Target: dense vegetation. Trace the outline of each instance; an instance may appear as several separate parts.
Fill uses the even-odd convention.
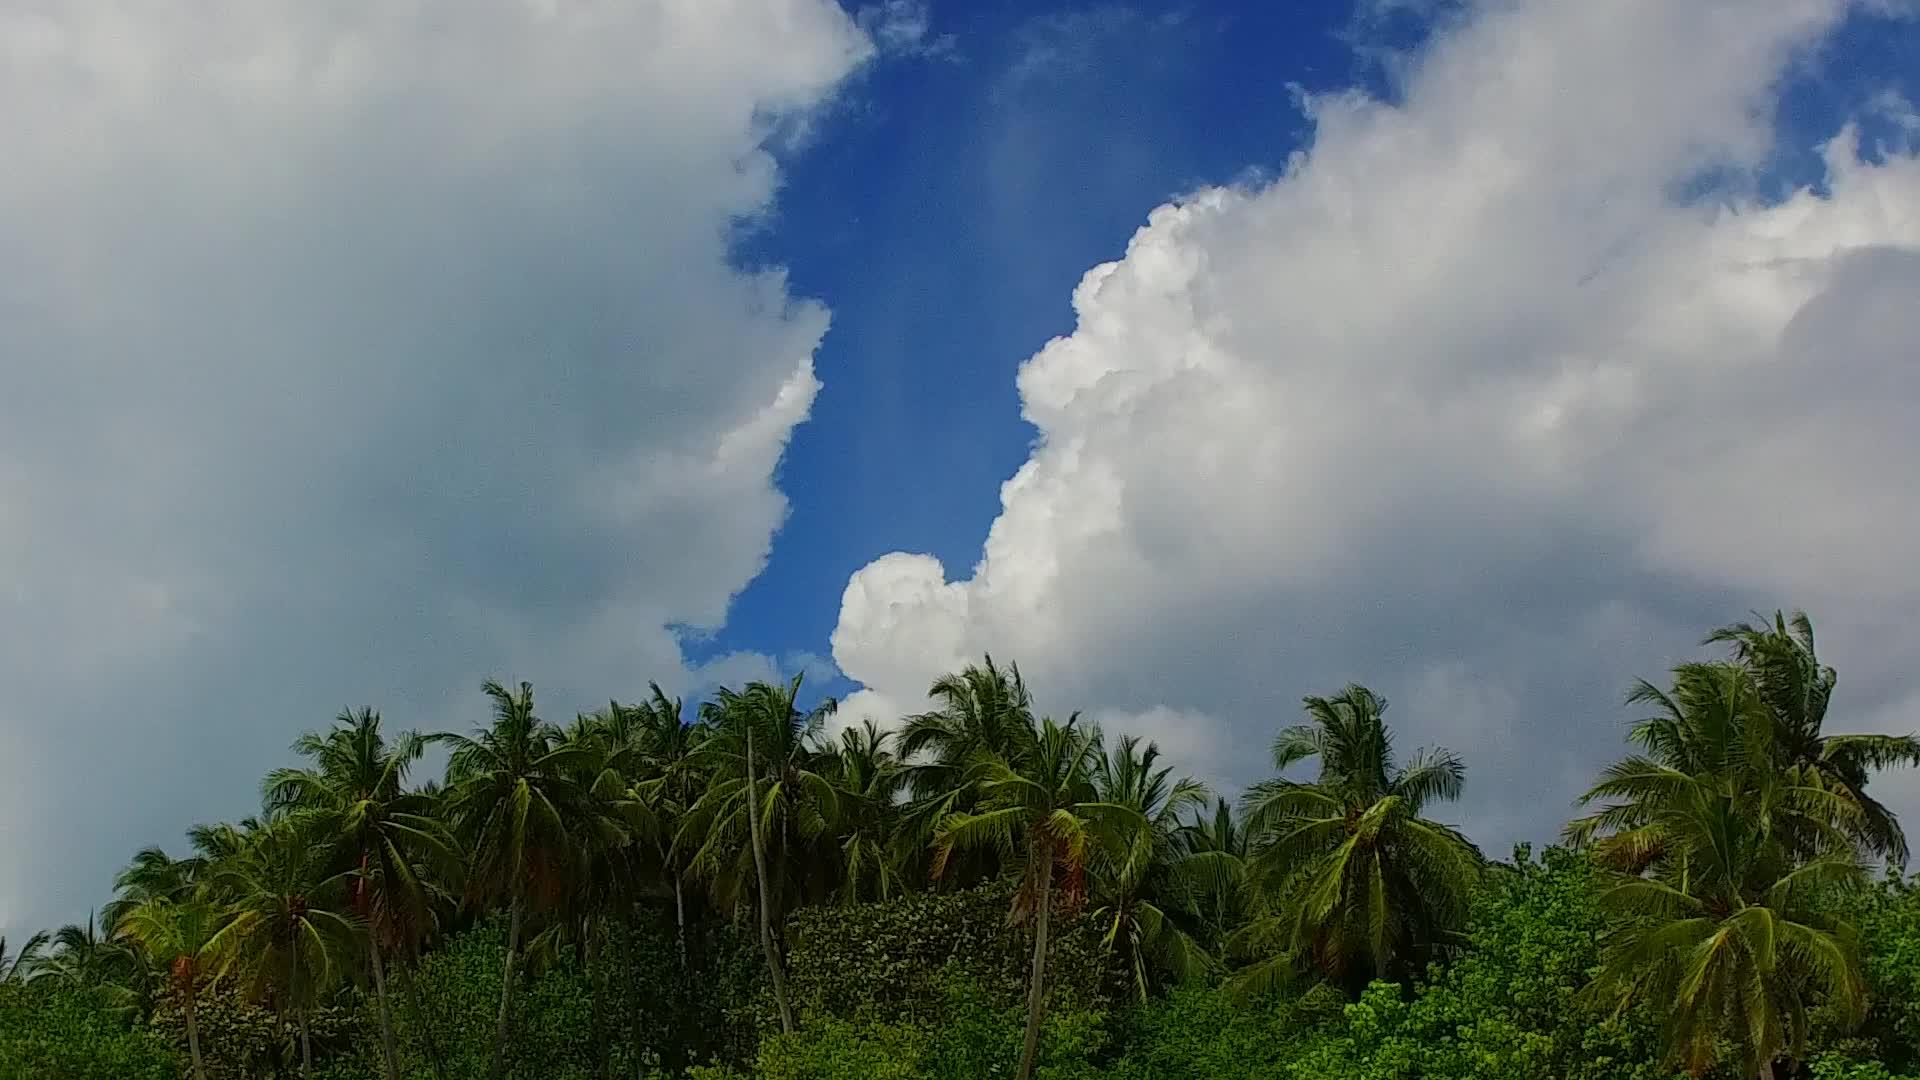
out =
[[[1435,815],[1464,789],[1467,765],[1451,752],[1397,747],[1381,697],[1360,685],[1305,700],[1305,718],[1273,740],[1273,775],[1229,804],[1163,762],[1154,744],[1036,715],[1018,670],[986,661],[934,684],[935,712],[825,735],[832,702],[806,703],[799,682],[728,689],[691,712],[659,691],[556,725],[539,717],[531,685],[486,684],[491,720],[465,734],[392,733],[367,709],[294,743],[298,763],[267,775],[257,817],[191,829],[188,853],[138,852],[96,918],[0,951],[0,1079],[319,1077],[341,1080],[750,1078],[766,1080],[1396,1078],[1894,1077],[1920,1068],[1920,894],[1902,879],[1908,846],[1896,817],[1866,791],[1875,771],[1920,761],[1920,740],[1826,730],[1835,672],[1818,661],[1809,622],[1780,617],[1711,634],[1723,658],[1680,665],[1665,686],[1639,684],[1631,753],[1599,775],[1560,846],[1495,862]],[[435,743],[449,751],[442,779],[418,783],[411,773]]]

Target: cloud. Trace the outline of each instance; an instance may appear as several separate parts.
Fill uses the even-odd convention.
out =
[[[958,60],[957,37],[951,34],[932,35],[932,10],[927,0],[883,0],[860,7],[854,16],[858,25],[870,37],[881,54],[887,56]]]
[[[1808,607],[1844,680],[1836,725],[1910,730],[1920,719],[1896,706],[1920,692],[1911,538],[1920,531],[1920,427],[1920,311],[1920,166],[1907,147],[1863,155],[1849,127],[1827,144],[1825,187],[1764,204],[1722,184],[1710,200],[1676,198],[1708,177],[1752,176],[1775,159],[1774,95],[1850,10],[1841,0],[1628,0],[1608,5],[1535,0],[1478,6],[1421,48],[1389,103],[1357,92],[1310,97],[1314,139],[1271,184],[1204,189],[1153,211],[1120,260],[1091,269],[1073,295],[1077,329],[1033,354],[1018,375],[1024,415],[1039,432],[1031,457],[1007,483],[980,562],[960,578],[927,556],[888,554],[856,573],[846,588],[832,652],[846,676],[865,685],[849,707],[916,709],[934,675],[982,652],[1018,659],[1048,709],[1079,708],[1179,746],[1191,766],[1230,787],[1261,777],[1272,733],[1299,718],[1298,698],[1359,679],[1389,694],[1403,747],[1444,743],[1466,754],[1471,778],[1459,817],[1490,847],[1551,834],[1597,766],[1621,749],[1623,690],[1689,654],[1704,631],[1756,608]]]
[[[758,572],[787,509],[772,472],[819,388],[810,359],[828,324],[824,306],[790,296],[780,270],[746,272],[729,263],[730,237],[768,210],[778,176],[762,140],[825,100],[874,47],[846,14],[825,0],[565,4],[507,0],[158,6],[109,0],[0,0],[0,339],[0,675],[10,692],[0,743],[0,930],[74,917],[103,898],[111,871],[140,843],[177,842],[187,822],[249,811],[258,777],[299,730],[321,725],[342,706],[375,703],[397,726],[466,726],[484,715],[476,687],[483,675],[535,679],[553,716],[661,681],[688,686],[677,632],[722,623],[730,597]]]

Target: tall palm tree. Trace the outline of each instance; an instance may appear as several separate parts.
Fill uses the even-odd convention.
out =
[[[325,818],[289,816],[257,829],[243,848],[212,867],[209,888],[228,901],[230,916],[206,947],[219,978],[234,978],[249,996],[272,998],[279,1010],[292,1010],[298,1034],[303,1077],[310,1077],[313,1063],[308,1016],[319,996],[338,982],[356,951],[361,925],[351,912],[348,890],[353,874],[333,871],[330,847],[314,830]]]
[[[116,935],[120,916],[148,901],[162,899],[180,901],[188,899],[207,861],[198,855],[176,860],[159,847],[148,847],[139,851],[114,880],[115,897],[101,908],[101,924],[107,934]]]
[[[838,891],[842,903],[851,905],[867,900],[890,898],[903,888],[899,844],[900,798],[906,785],[906,775],[890,747],[891,733],[882,731],[868,718],[860,726],[842,729],[837,755],[825,763],[838,790],[832,832],[838,837],[842,878]]]
[[[896,752],[904,765],[905,779],[912,798],[903,819],[908,848],[916,853],[930,851],[935,830],[948,814],[976,810],[980,794],[969,780],[972,765],[980,754],[992,754],[1011,761],[1029,741],[1036,724],[1031,695],[1016,664],[1000,667],[989,654],[981,663],[943,676],[933,683],[927,695],[939,704],[934,710],[904,718],[896,743]],[[983,850],[961,855],[970,865],[948,864],[943,875],[947,880],[974,881],[993,877],[1000,871],[996,853]]]
[[[761,942],[784,1031],[795,1026],[785,991],[784,965],[773,931],[810,883],[820,889],[838,875],[808,883],[808,872],[824,864],[829,845],[828,822],[838,815],[838,793],[829,776],[828,757],[818,745],[821,730],[837,704],[829,698],[807,711],[797,705],[803,680],[798,676],[784,685],[755,682],[740,691],[722,687],[703,710],[711,731],[691,760],[710,776],[710,786],[688,811],[675,846],[694,849],[687,863],[724,893],[740,894],[739,881],[753,879]]]
[[[111,984],[127,973],[130,958],[120,944],[101,932],[95,916],[90,913],[85,923],[70,923],[59,928],[53,936],[51,949],[40,962],[38,976],[53,978],[75,988],[95,988]]]
[[[51,936],[42,930],[30,936],[17,952],[9,954],[6,938],[0,935],[0,983],[14,983],[25,982],[36,970],[41,954]]]
[[[1206,805],[1206,786],[1186,776],[1174,780],[1172,767],[1161,766],[1158,746],[1130,734],[1094,758],[1095,785],[1102,801],[1128,807],[1138,816],[1138,824],[1119,851],[1102,860],[1093,876],[1093,890],[1099,904],[1095,917],[1106,926],[1104,944],[1124,957],[1138,1000],[1144,1004],[1150,991],[1149,964],[1153,964],[1182,981],[1208,973],[1211,958],[1161,903],[1177,892],[1175,840],[1183,812]]]
[[[1824,999],[1845,1019],[1858,1018],[1866,1000],[1854,929],[1824,913],[1822,899],[1863,886],[1866,874],[1845,834],[1829,832],[1829,850],[1803,863],[1773,825],[1791,815],[1796,789],[1786,785],[1728,792],[1708,778],[1673,793],[1656,812],[1663,853],[1645,876],[1623,875],[1600,899],[1621,920],[1603,944],[1604,969],[1586,993],[1622,1009],[1648,1002],[1668,1016],[1664,1032],[1669,1058],[1697,1077],[1719,1065],[1724,1047],[1733,1047],[1747,1075],[1774,1080],[1776,1062],[1805,1057],[1810,999]]]
[[[1231,932],[1245,922],[1250,900],[1248,887],[1250,852],[1247,835],[1226,798],[1216,799],[1211,813],[1183,824],[1174,835],[1170,891],[1185,914],[1196,922],[1200,938],[1216,951]]]
[[[1770,804],[1778,818],[1771,825],[1776,838],[1805,858],[1824,853],[1834,835],[1849,837],[1856,845],[1871,829],[1860,801],[1844,790],[1836,790],[1819,771],[1796,764],[1778,745],[1782,730],[1751,667],[1736,661],[1682,663],[1673,669],[1671,690],[1641,680],[1629,695],[1629,703],[1649,705],[1655,711],[1631,727],[1628,740],[1644,749],[1606,768],[1579,802],[1599,808],[1568,823],[1563,833],[1572,844],[1591,847],[1596,857],[1613,869],[1638,873],[1669,855],[1665,814],[1675,800],[1691,797],[1703,786],[1728,799],[1762,791],[1784,793]]]
[[[639,747],[641,763],[629,796],[634,804],[646,810],[640,832],[651,839],[663,874],[671,881],[675,907],[676,935],[681,971],[688,968],[685,901],[686,851],[676,850],[673,838],[704,787],[704,779],[694,760],[697,749],[709,730],[702,722],[685,720],[681,698],[668,698],[657,683],[650,683],[650,700],[625,711],[634,727],[630,738]]]
[[[1472,890],[1484,863],[1479,850],[1454,828],[1421,816],[1433,802],[1456,800],[1464,783],[1464,764],[1445,749],[1418,752],[1404,767],[1396,763],[1390,730],[1383,721],[1387,700],[1356,683],[1331,698],[1309,696],[1303,700],[1310,722],[1283,729],[1272,747],[1277,772],[1317,758],[1320,772],[1312,783],[1275,778],[1256,785],[1246,794],[1247,827],[1255,839],[1250,870],[1260,895],[1258,915],[1234,935],[1235,951],[1265,956],[1235,975],[1234,985],[1243,992],[1267,988],[1304,969],[1356,991],[1366,980],[1415,970],[1463,924]]]
[[[208,1080],[200,1047],[197,1013],[197,998],[208,952],[220,928],[220,914],[212,905],[196,900],[177,901],[166,897],[153,897],[123,912],[117,924],[117,933],[136,944],[167,972],[167,979],[182,1002],[194,1080]]]
[[[569,770],[586,749],[566,741],[561,731],[536,715],[532,685],[522,681],[516,692],[491,679],[482,687],[493,706],[492,723],[469,736],[437,735],[453,747],[447,768],[447,808],[466,847],[469,864],[469,901],[505,900],[509,910],[509,925],[490,1075],[496,1080],[504,1076],[513,987],[528,907],[555,904],[564,890],[566,869],[575,849],[576,821],[587,812],[587,799]]]
[[[551,952],[564,944],[572,945],[588,978],[590,1006],[589,1035],[596,1058],[596,1074],[606,1080],[612,1064],[602,1030],[606,966],[600,959],[609,934],[608,915],[638,897],[647,868],[644,849],[631,843],[635,834],[653,835],[659,830],[651,808],[634,796],[634,777],[647,767],[636,711],[612,702],[607,710],[578,716],[566,732],[564,745],[576,752],[565,765],[577,790],[585,792],[581,810],[569,823],[574,835],[570,872],[559,906],[562,916],[529,947],[529,954]]]
[[[1028,1015],[1017,1080],[1030,1080],[1037,1056],[1039,1031],[1044,1017],[1047,949],[1051,914],[1057,902],[1073,910],[1086,901],[1088,868],[1101,858],[1118,855],[1146,824],[1138,809],[1102,800],[1096,782],[1100,744],[1097,730],[1082,729],[1074,716],[1062,725],[1046,718],[1039,727],[1011,737],[1013,754],[977,753],[967,781],[981,794],[977,811],[951,813],[942,820],[935,835],[934,876],[939,877],[955,854],[986,849],[1018,864],[1020,881],[1009,917],[1014,922],[1032,921],[1034,932],[1028,990]]]
[[[1776,610],[1771,621],[1732,624],[1714,631],[1703,643],[1729,645],[1735,659],[1750,670],[1773,721],[1775,751],[1781,766],[1803,771],[1809,778],[1853,805],[1850,830],[1862,853],[1904,868],[1909,854],[1907,842],[1894,814],[1865,791],[1871,772],[1895,766],[1920,764],[1920,739],[1912,735],[1864,734],[1842,735],[1824,733],[1824,727],[1837,676],[1833,668],[1821,664],[1816,654],[1812,623],[1803,611],[1789,617]]]
[[[454,859],[451,841],[424,797],[407,789],[407,775],[426,747],[424,738],[407,731],[388,744],[382,734],[380,715],[369,708],[342,712],[328,733],[305,732],[292,746],[295,753],[313,762],[309,767],[275,769],[263,784],[268,807],[312,815],[319,833],[334,845],[334,866],[352,875],[348,885],[352,910],[365,926],[368,970],[373,984],[387,1080],[398,1080],[399,1068],[387,982],[387,958],[394,949],[421,937],[430,902],[421,867],[427,863],[445,865]]]

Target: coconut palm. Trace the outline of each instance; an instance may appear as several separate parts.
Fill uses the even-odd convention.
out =
[[[1604,968],[1587,993],[1622,1010],[1644,1001],[1667,1016],[1664,1033],[1669,1058],[1697,1077],[1719,1065],[1724,1051],[1731,1048],[1747,1075],[1774,1080],[1776,1063],[1805,1057],[1810,1001],[1823,999],[1845,1021],[1859,1018],[1865,995],[1854,930],[1825,913],[1834,893],[1860,888],[1866,875],[1847,836],[1834,830],[1828,851],[1802,863],[1795,856],[1802,837],[1787,843],[1773,825],[1792,818],[1797,791],[1788,784],[1729,793],[1711,781],[1686,785],[1662,802],[1655,814],[1663,854],[1645,876],[1623,875],[1600,899],[1622,920],[1603,943]]]
[[[1094,758],[1095,786],[1102,801],[1128,807],[1138,815],[1139,827],[1132,830],[1121,849],[1101,861],[1093,877],[1096,922],[1104,925],[1104,945],[1123,956],[1137,999],[1144,1004],[1150,991],[1149,966],[1154,965],[1182,981],[1208,973],[1212,959],[1161,902],[1177,890],[1175,838],[1184,812],[1206,805],[1206,786],[1186,777],[1174,780],[1172,767],[1160,766],[1158,745],[1130,735]]]
[[[1770,797],[1773,837],[1807,859],[1825,852],[1837,834],[1856,844],[1872,831],[1861,802],[1845,789],[1836,789],[1819,770],[1794,764],[1777,743],[1782,730],[1752,668],[1737,661],[1683,663],[1673,670],[1671,688],[1664,690],[1642,680],[1628,696],[1631,703],[1649,705],[1655,710],[1630,728],[1629,740],[1645,749],[1608,767],[1580,801],[1599,808],[1568,823],[1564,831],[1570,843],[1590,847],[1601,862],[1614,869],[1635,873],[1658,863],[1669,854],[1664,815],[1676,799],[1693,798],[1701,788],[1727,798],[1779,791],[1778,799]]]
[[[1101,743],[1097,730],[1082,729],[1073,716],[1064,725],[1043,719],[1038,729],[1009,733],[1010,755],[977,750],[965,782],[980,794],[977,811],[949,813],[937,826],[933,872],[938,878],[956,854],[987,849],[1018,868],[1019,881],[1009,918],[1015,922],[1031,921],[1034,931],[1028,990],[1028,1015],[1017,1080],[1032,1077],[1045,1005],[1047,948],[1051,914],[1056,904],[1074,910],[1086,902],[1088,869],[1103,858],[1121,858],[1147,824],[1137,808],[1102,800],[1097,784]]]
[[[399,1069],[387,983],[387,956],[421,938],[429,913],[429,889],[421,869],[427,865],[446,865],[454,860],[451,841],[425,797],[407,789],[408,772],[425,749],[425,740],[410,731],[400,734],[390,745],[382,735],[380,714],[368,708],[340,713],[329,733],[303,733],[291,749],[312,763],[306,768],[279,768],[268,775],[263,788],[269,808],[312,815],[317,833],[334,845],[334,866],[352,874],[348,887],[352,911],[365,926],[368,969],[373,985],[387,1079],[398,1080]]]
[[[1031,696],[1016,663],[1001,667],[988,654],[981,663],[941,677],[932,684],[927,695],[938,704],[934,710],[904,718],[895,748],[903,762],[910,799],[902,818],[902,846],[912,859],[904,871],[923,880],[929,875],[933,836],[941,820],[949,814],[977,809],[979,793],[968,780],[973,759],[984,752],[1011,758],[1036,725]],[[996,878],[1001,870],[996,853],[984,850],[959,853],[943,870],[942,880],[963,885]]]
[[[1216,799],[1211,813],[1183,824],[1174,835],[1168,891],[1186,916],[1196,924],[1199,939],[1217,949],[1231,931],[1245,922],[1250,900],[1248,885],[1249,847],[1246,834],[1227,799]]]
[[[565,766],[576,788],[586,794],[583,803],[569,822],[574,838],[567,885],[560,898],[560,917],[529,946],[529,956],[550,956],[562,945],[572,945],[589,982],[590,1013],[589,1034],[596,1058],[596,1074],[606,1080],[611,1066],[607,1043],[602,1036],[605,966],[600,959],[609,934],[608,916],[637,899],[644,887],[647,850],[632,843],[634,834],[656,835],[659,829],[651,808],[633,795],[633,777],[646,766],[635,710],[611,703],[607,710],[578,716],[565,733],[564,746],[574,751]]]
[[[1872,772],[1894,766],[1920,764],[1920,739],[1912,735],[1865,734],[1839,735],[1825,733],[1824,726],[1837,678],[1835,670],[1818,662],[1811,621],[1805,613],[1796,611],[1790,618],[1777,610],[1771,620],[1733,624],[1716,630],[1704,643],[1730,645],[1734,658],[1752,672],[1758,693],[1773,719],[1775,756],[1782,767],[1800,770],[1812,781],[1852,804],[1845,821],[1863,855],[1887,859],[1893,866],[1904,867],[1909,855],[1906,839],[1893,813],[1864,791]]]
[[[362,926],[352,913],[349,889],[355,875],[333,870],[330,846],[312,830],[325,818],[290,816],[256,829],[242,849],[216,863],[210,870],[209,889],[226,900],[230,916],[205,948],[218,979],[233,979],[248,996],[270,998],[280,1011],[292,1011],[298,1034],[303,1077],[311,1077],[312,1057],[308,1015],[323,993],[337,985],[358,949]]]
[[[114,983],[127,974],[130,958],[121,946],[101,931],[94,915],[90,913],[85,922],[62,925],[53,935],[51,948],[41,960],[36,977],[52,978],[74,988],[96,988]]]
[[[567,742],[559,729],[536,715],[532,685],[523,681],[515,691],[489,679],[482,688],[493,705],[492,723],[469,736],[437,735],[453,747],[447,770],[446,807],[469,858],[469,902],[506,901],[509,925],[490,1075],[496,1080],[504,1076],[513,987],[528,909],[556,904],[564,892],[566,870],[576,848],[575,825],[588,811],[586,796],[571,771],[586,748]]]
[[[192,1069],[196,1080],[207,1080],[199,1039],[197,1003],[208,952],[220,928],[221,916],[213,906],[198,900],[177,901],[167,897],[154,897],[124,911],[117,924],[117,934],[136,944],[164,970],[171,989],[179,995],[182,1004]]]
[[[31,935],[17,951],[10,954],[6,938],[0,935],[0,983],[14,983],[25,982],[35,973],[41,954],[49,939],[49,933],[42,931]]]
[[[1234,986],[1243,992],[1265,989],[1306,970],[1354,991],[1370,979],[1419,970],[1464,922],[1469,899],[1484,862],[1479,851],[1456,829],[1421,816],[1433,802],[1456,800],[1464,783],[1464,763],[1447,749],[1420,751],[1403,767],[1394,760],[1391,730],[1382,722],[1387,700],[1356,683],[1334,696],[1303,699],[1310,722],[1283,730],[1272,745],[1277,773],[1313,758],[1319,761],[1319,775],[1310,783],[1278,778],[1255,785],[1246,795],[1247,826],[1254,839],[1250,870],[1259,898],[1255,916],[1230,942],[1235,951],[1260,958],[1235,975]]]
[[[652,683],[648,702],[624,710],[632,725],[631,741],[640,748],[640,766],[629,796],[632,802],[646,811],[643,828],[636,830],[652,842],[659,865],[672,886],[675,908],[677,946],[682,970],[687,968],[685,884],[687,852],[675,849],[674,836],[704,787],[704,779],[693,763],[694,755],[709,729],[702,723],[685,720],[680,698],[668,698],[657,683]]]
[[[903,888],[899,842],[900,797],[906,785],[906,775],[890,747],[892,734],[881,731],[870,718],[857,727],[842,729],[836,755],[824,762],[838,791],[832,830],[839,839],[841,882],[837,890],[844,905],[890,898]]]
[[[689,810],[676,838],[675,849],[692,849],[687,865],[707,877],[721,895],[740,895],[740,882],[752,879],[762,945],[784,1031],[795,1026],[785,991],[784,966],[772,931],[810,884],[823,893],[839,875],[824,875],[810,883],[809,871],[826,864],[831,847],[827,823],[838,815],[838,793],[829,776],[829,755],[818,746],[819,735],[836,702],[829,698],[807,711],[797,706],[803,679],[797,676],[787,684],[751,683],[741,692],[722,687],[703,711],[711,731],[689,762],[710,777],[708,789]]]
[[[160,899],[182,901],[189,898],[207,860],[198,856],[175,860],[159,847],[148,847],[139,851],[114,880],[115,897],[101,908],[101,924],[107,934],[115,936],[121,915],[148,901]]]

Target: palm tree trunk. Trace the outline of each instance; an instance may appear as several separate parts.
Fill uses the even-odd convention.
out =
[[[288,992],[289,1004],[294,1004],[297,1029],[302,1052],[301,1063],[301,1073],[303,1080],[311,1080],[311,1056],[310,1043],[305,1005],[295,1004],[293,1000],[298,991],[299,949],[297,941],[289,951],[289,969]]]
[[[794,1022],[786,991],[783,967],[775,946],[769,903],[768,875],[761,841],[755,772],[752,725],[750,721],[747,726],[747,793],[750,840],[757,875],[759,926],[762,946],[769,969],[772,986],[784,1034],[793,1034]]]
[[[200,1047],[197,1023],[196,988],[190,984],[186,987],[185,1006],[185,1018],[191,1062],[195,1080],[207,1080]]]
[[[387,1080],[399,1080],[399,1074],[395,1039],[383,961],[376,934],[370,926],[368,936],[370,965],[376,992],[377,1009],[385,1058]]]
[[[509,1027],[511,994],[523,920],[523,902],[516,888],[511,907],[509,934],[503,969],[501,996],[498,1012],[495,1042],[490,1073],[493,1080],[502,1080],[505,1074],[505,1054]]]
[[[597,916],[589,919],[586,934],[586,971],[589,982],[590,1004],[590,1034],[596,1057],[596,1074],[600,1080],[610,1080],[611,1057],[602,1033],[604,988],[603,965],[600,960],[600,934],[603,928]]]
[[[634,1080],[644,1080],[648,1072],[644,1059],[644,1046],[643,1033],[640,1021],[642,995],[638,975],[639,967],[635,960],[634,937],[630,934],[625,937],[626,951],[623,956],[623,969],[627,972],[631,1011],[629,1017],[629,1048]],[[640,906],[636,903],[634,910],[637,915]],[[634,918],[634,925],[638,925],[638,918]]]
[[[401,977],[408,994],[436,1080],[447,1080],[446,1068],[433,1033],[433,1025],[424,1007],[411,964],[403,962],[400,969]]]
[[[1759,1080],[1775,1080],[1774,1062],[1770,1058],[1762,1062],[1759,1074]]]
[[[677,869],[673,873],[676,916],[676,927],[680,966],[683,973],[688,968],[688,959],[682,873]]]
[[[301,1073],[303,1080],[311,1080],[312,1072],[312,1052],[307,1012],[306,1008],[302,1006],[297,1011],[297,1016],[301,1048]]]
[[[1028,1011],[1021,1062],[1017,1074],[1017,1080],[1031,1080],[1037,1057],[1038,1044],[1045,1002],[1045,973],[1051,902],[1051,882],[1053,871],[1052,845],[1042,842],[1037,853],[1037,893],[1035,913],[1035,933],[1030,972]]]

